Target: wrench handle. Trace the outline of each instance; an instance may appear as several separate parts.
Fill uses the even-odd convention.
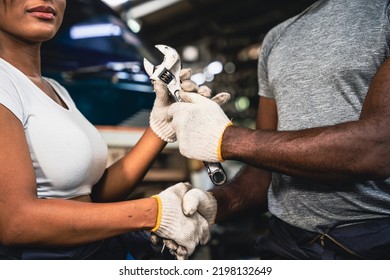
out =
[[[223,168],[222,164],[218,162],[203,162],[209,177],[213,184],[218,185],[223,185],[227,180],[227,176],[225,171]],[[171,95],[175,101],[176,102],[180,102],[182,101],[180,97],[178,92],[174,93],[176,94],[171,94]]]
[[[227,180],[227,176],[225,171],[223,168],[222,164],[218,162],[203,162],[203,163],[206,168],[206,170],[211,181],[216,185],[223,185]]]
[[[223,168],[221,163],[218,162],[214,163],[207,162],[203,162],[209,177],[213,184],[217,185],[221,185],[225,183],[227,181],[227,177],[226,173]],[[161,73],[160,72],[159,78],[168,85],[169,85],[172,80],[174,80],[175,76],[167,69],[165,67]],[[176,102],[180,102],[182,101],[179,94],[179,90],[170,89],[169,92],[171,96],[174,100]]]

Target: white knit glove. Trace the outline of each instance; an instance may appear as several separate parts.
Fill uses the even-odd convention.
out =
[[[154,133],[165,142],[175,142],[176,138],[175,131],[171,127],[168,122],[167,117],[168,108],[173,102],[173,101],[168,92],[166,85],[161,80],[153,81],[153,85],[156,96],[149,120],[149,124]]]
[[[223,134],[226,128],[232,124],[232,123],[217,103],[196,93],[186,92],[181,92],[181,97],[184,102],[175,103],[170,106],[168,113],[172,120],[171,125],[176,134],[178,140],[180,153],[186,157],[208,162],[219,162],[223,161],[221,150]]]
[[[179,183],[171,187],[152,197],[157,198],[158,206],[158,216],[156,226],[151,231],[164,240],[164,242],[173,254],[175,254],[177,259],[185,259],[193,253],[198,244],[206,244],[210,238],[209,225],[207,220],[198,213],[195,213],[190,216],[184,216],[182,209],[182,203],[183,197],[187,191],[193,187],[188,183]]]
[[[170,96],[169,92],[165,83],[159,80],[155,80],[153,83],[153,87],[156,94],[156,98],[150,115],[149,123],[151,128],[158,137],[167,142],[176,142],[176,136],[174,131],[171,127],[167,118],[168,107],[174,102],[173,98]],[[188,87],[188,81],[191,85],[190,77],[191,78],[191,69],[182,69],[180,75],[180,79],[182,85],[183,81]]]
[[[170,121],[167,116],[168,108],[174,101],[170,96],[167,87],[165,83],[159,80],[153,81],[154,90],[156,94],[156,98],[150,115],[150,126],[156,135],[164,141],[169,142],[176,142],[176,136],[175,132],[170,125]],[[187,68],[181,70],[180,75],[181,87],[179,95],[183,92],[194,92],[206,97],[210,99],[211,91],[208,87],[204,86],[199,87],[195,82],[191,80],[191,69]],[[229,100],[230,96],[229,94],[219,94],[211,99],[221,105],[225,103]]]
[[[211,192],[205,192],[198,188],[193,188],[186,193],[183,198],[183,202],[182,206],[183,212],[186,216],[190,216],[197,212],[206,219],[210,227],[215,223],[216,214],[218,205],[216,200]]]
[[[196,213],[199,213],[202,217],[206,219],[209,225],[209,229],[215,222],[215,220],[217,209],[217,202],[213,195],[209,192],[205,192],[197,188],[193,188],[184,194],[182,205],[182,210],[185,215],[190,217]],[[163,242],[164,246],[165,246],[169,249],[171,254],[176,256],[177,259],[186,259],[190,256],[187,253],[186,248],[177,244],[174,240],[168,239],[163,239],[156,235],[152,233],[150,238],[153,244],[157,245]]]

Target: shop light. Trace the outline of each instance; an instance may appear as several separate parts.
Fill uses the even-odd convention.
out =
[[[206,68],[205,68],[203,72],[204,77],[206,82],[212,82],[214,80],[215,76],[213,73]]]
[[[152,1],[148,1],[130,8],[127,15],[128,18],[137,19],[138,19],[147,15],[155,12],[162,9],[181,1],[182,0],[163,0],[165,1],[159,0],[154,0]]]
[[[242,97],[238,97],[235,101],[235,107],[238,112],[242,112],[246,110],[250,107],[250,102],[249,98],[245,96],[240,96]]]
[[[130,0],[101,0],[111,7],[115,8],[116,7],[121,5],[129,1]]]
[[[137,20],[133,19],[128,19],[127,22],[128,27],[135,33],[139,33],[141,30],[141,22]]]
[[[182,53],[183,60],[187,61],[188,62],[194,62],[199,60],[199,55],[200,57],[199,50],[196,46],[185,46]]]
[[[211,62],[206,68],[208,70],[204,71],[210,73],[214,75],[220,74],[223,70],[223,64],[219,61],[213,61],[215,62]]]
[[[192,75],[191,80],[195,82],[197,85],[201,85],[205,83],[206,81],[205,77],[203,73],[199,73]]]
[[[99,24],[83,25],[79,25],[73,26],[70,30],[70,37],[75,40],[80,39],[99,37],[103,37],[120,36],[122,35],[122,30],[120,26],[113,24],[109,23],[111,24]]]

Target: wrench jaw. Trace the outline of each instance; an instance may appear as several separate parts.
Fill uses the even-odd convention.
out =
[[[168,46],[164,45],[156,45],[155,47],[164,55],[164,59],[162,63],[158,66],[154,66],[151,62],[144,58],[144,67],[146,72],[150,77],[151,80],[161,80],[166,84],[171,96],[177,101],[182,101],[179,95],[180,85],[180,76],[181,64],[180,57],[176,50]]]
[[[180,57],[176,50],[174,48],[164,45],[157,45],[155,46],[163,55],[164,53],[164,60],[162,64],[168,69],[170,70],[174,68],[175,64],[179,63],[180,66]]]
[[[155,80],[157,79],[161,79],[161,75],[164,79],[165,72],[167,71],[175,77],[176,82],[180,82],[179,80],[181,65],[180,57],[176,50],[168,46],[164,45],[158,45],[154,46],[164,55],[164,60],[160,65],[156,66],[149,61],[144,57],[144,66],[145,70],[150,77]],[[170,78],[169,80],[165,80],[164,82],[168,83],[174,79]]]
[[[149,61],[145,58],[144,58],[143,62],[146,73],[150,76],[148,77],[152,76],[155,69],[155,66]]]
[[[152,81],[156,80],[160,80],[164,82],[167,86],[169,93],[174,99],[176,102],[181,101],[180,94],[179,96],[180,84],[180,80],[177,75],[173,75],[171,71],[161,65],[157,67],[156,67],[146,59],[144,59],[144,67],[146,72],[150,77]],[[175,72],[180,72],[180,69],[179,70]]]

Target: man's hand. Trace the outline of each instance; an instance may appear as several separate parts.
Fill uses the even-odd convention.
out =
[[[168,108],[174,101],[171,97],[168,91],[166,84],[161,81],[157,80],[153,82],[154,90],[156,94],[156,98],[150,115],[150,126],[156,135],[164,141],[167,142],[176,142],[176,136],[175,132],[170,125],[170,120],[168,116]],[[204,86],[199,87],[195,82],[191,80],[191,69],[186,68],[181,70],[180,74],[181,88],[179,94],[187,92],[192,92],[197,93],[208,98],[211,96],[211,91],[208,87]],[[211,99],[221,105],[225,103],[230,99],[230,95],[226,93],[222,93],[224,94],[219,94]]]
[[[184,195],[193,187],[187,183],[179,183],[171,187],[154,196],[157,200],[159,205],[157,222],[155,228],[151,230],[152,232],[151,241],[155,242],[156,238],[153,234],[154,233],[164,240],[165,245],[169,248],[172,254],[176,255],[177,259],[185,259],[193,253],[198,244],[205,244],[210,240],[209,222],[202,216],[198,213],[194,213],[190,216],[186,216],[183,214],[182,205]]]
[[[223,161],[221,153],[222,139],[225,129],[232,124],[219,105],[219,104],[198,94],[190,92],[181,92],[180,95],[184,102],[179,102],[171,105],[168,112],[169,115],[172,119],[171,126],[175,132],[179,143],[179,147],[181,154],[189,158],[195,159],[208,162],[218,162]],[[223,93],[222,96],[227,94]]]
[[[183,212],[186,216],[190,216],[197,212],[206,219],[210,227],[215,223],[215,219],[217,211],[217,202],[211,192],[205,192],[197,188],[193,188],[186,193],[183,198],[183,205],[182,203]]]

